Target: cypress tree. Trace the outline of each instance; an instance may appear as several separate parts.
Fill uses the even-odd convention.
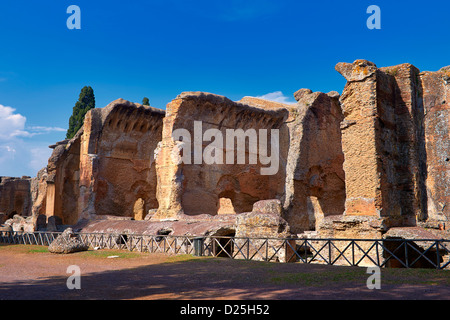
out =
[[[149,103],[149,99],[146,97],[144,97],[142,101],[142,105],[144,105],[149,106],[150,104]]]
[[[95,108],[95,98],[93,90],[90,86],[86,86],[82,88],[82,89],[78,100],[73,108],[73,113],[69,120],[69,127],[67,131],[66,138],[69,139],[73,138],[78,131],[83,125],[85,116],[87,112],[91,109]]]

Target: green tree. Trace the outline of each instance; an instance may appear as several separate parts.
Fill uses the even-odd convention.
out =
[[[142,101],[142,105],[146,105],[149,106],[150,104],[149,103],[149,99],[146,97],[144,97]]]
[[[95,107],[95,98],[93,89],[89,86],[82,87],[82,89],[78,100],[73,108],[73,112],[69,120],[69,127],[67,131],[66,138],[69,139],[73,138],[78,131],[83,125],[85,116],[87,112]]]

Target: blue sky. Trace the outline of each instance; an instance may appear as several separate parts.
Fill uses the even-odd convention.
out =
[[[17,0],[0,2],[0,175],[18,176],[25,175],[34,176],[38,169],[45,166],[51,151],[47,146],[64,138],[70,115],[82,87],[88,85],[93,87],[98,107],[103,107],[118,97],[140,103],[145,95],[149,98],[152,106],[162,108],[182,91],[204,91],[224,95],[236,101],[245,96],[268,96],[289,102],[293,101],[292,93],[301,88],[309,88],[315,91],[342,91],[346,80],[334,70],[335,63],[366,59],[372,61],[380,67],[410,62],[423,71],[433,71],[450,64],[450,24],[448,20],[450,5],[449,1],[353,1],[213,0],[205,1],[183,0],[111,1],[59,0],[23,1]],[[367,7],[373,4],[381,7],[381,30],[370,30],[366,27]],[[71,5],[78,5],[81,10],[81,30],[68,30],[66,8]]]

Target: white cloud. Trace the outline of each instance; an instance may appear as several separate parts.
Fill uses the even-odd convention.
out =
[[[52,151],[47,147],[61,137],[56,134],[65,132],[67,130],[59,127],[41,126],[34,126],[26,127],[26,117],[16,112],[15,108],[0,105],[0,176],[4,175],[9,176],[20,176],[24,175],[33,176],[43,167],[47,165],[48,159]],[[42,134],[51,136],[43,139],[51,141],[49,142],[40,140],[36,140],[36,136],[41,136]]]
[[[0,105],[0,140],[7,140],[13,137],[33,137],[33,136],[45,134],[53,132],[66,132],[66,129],[57,127],[33,126],[25,128],[26,117],[20,114],[15,113],[16,109],[6,106]]]
[[[22,133],[18,133],[22,135],[20,136],[27,137],[32,137],[38,135],[48,134],[54,132],[65,132],[68,130],[67,129],[56,127],[35,126],[34,126],[30,127],[25,128],[27,129]]]
[[[28,128],[30,129],[28,130],[34,130],[36,131],[47,132],[55,131],[60,132],[65,132],[68,130],[63,128],[57,127],[51,127],[37,126],[33,126]]]
[[[259,98],[271,101],[287,104],[294,104],[297,102],[290,100],[292,98],[284,96],[284,94],[280,91],[274,91],[276,92],[268,93],[266,94],[261,96],[257,96],[257,98]]]
[[[12,137],[17,136],[25,132],[24,130],[26,119],[27,118],[19,114],[15,114],[15,109],[6,106],[0,105],[0,139],[8,139]]]

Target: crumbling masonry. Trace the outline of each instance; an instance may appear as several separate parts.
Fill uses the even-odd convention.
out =
[[[339,63],[335,69],[348,80],[343,93],[331,92],[327,94],[303,89],[294,94],[297,104],[290,105],[249,97],[236,102],[221,96],[202,92],[184,92],[169,103],[165,111],[119,99],[101,109],[93,109],[87,114],[84,125],[73,139],[57,143],[47,166],[33,179],[2,179],[0,185],[0,211],[14,228],[57,230],[68,224],[81,231],[100,232],[278,237],[298,236],[310,232],[317,232],[316,237],[357,238],[380,238],[394,231],[397,236],[402,230],[441,237],[448,237],[445,226],[450,214],[450,67],[434,72],[421,72],[410,64],[381,68],[366,60],[358,60],[353,63]],[[184,129],[192,133],[196,121],[202,121],[204,131],[213,128],[225,133],[227,129],[279,130],[279,169],[275,175],[260,175],[261,163],[229,164],[184,163],[179,161],[183,154],[182,142],[172,136],[175,129]],[[248,160],[250,154],[247,141],[246,155]]]

